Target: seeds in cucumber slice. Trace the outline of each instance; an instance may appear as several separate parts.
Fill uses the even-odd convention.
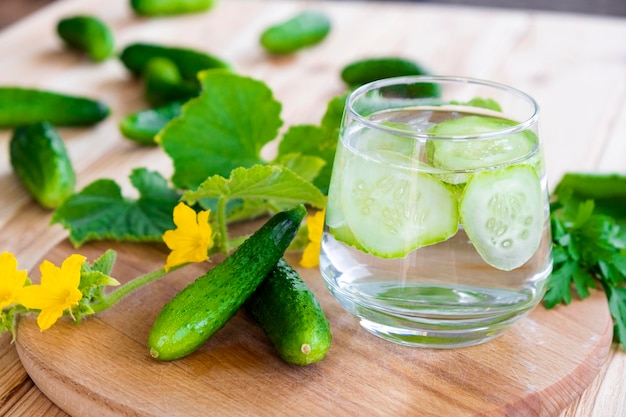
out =
[[[397,159],[391,161],[367,159],[357,155],[347,159],[342,175],[343,180],[340,198],[340,204],[347,226],[351,231],[355,241],[345,242],[362,250],[383,258],[395,258],[402,257],[418,248],[443,241],[454,235],[458,227],[458,205],[455,193],[431,175],[406,167],[401,167],[393,164]],[[344,234],[337,239],[346,238],[347,234]],[[386,153],[378,153],[379,158]]]
[[[478,139],[432,139],[427,141],[426,148],[426,154],[430,163],[437,168],[455,171],[468,171],[515,162],[536,151],[538,144],[537,136],[532,131],[526,130],[492,138]],[[484,116],[471,115],[455,119],[450,119],[437,124],[429,129],[430,134],[443,137],[475,135],[497,131],[513,127],[517,123],[510,120]],[[459,184],[465,182],[469,179],[470,173],[453,173],[442,176],[442,180],[454,184]]]
[[[484,261],[497,269],[508,271],[520,267],[530,259],[539,247],[544,227],[544,204],[539,178],[532,166],[524,164],[517,164],[505,168],[475,173],[468,182],[461,198],[459,208],[461,222],[470,240]]]

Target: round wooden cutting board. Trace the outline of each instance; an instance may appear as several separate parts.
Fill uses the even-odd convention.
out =
[[[71,416],[327,416],[413,416],[430,417],[455,416],[555,416],[577,398],[597,376],[609,351],[612,335],[612,323],[603,293],[595,292],[588,299],[550,310],[539,307],[500,338],[482,345],[454,350],[439,350],[403,347],[380,339],[368,333],[332,299],[316,269],[300,269],[303,278],[318,297],[331,324],[334,341],[327,357],[320,363],[306,367],[290,366],[279,359],[260,328],[242,310],[200,350],[181,360],[163,363],[151,358],[145,345],[153,321],[163,305],[189,282],[206,271],[206,264],[184,268],[132,294],[110,309],[75,326],[66,317],[44,333],[40,332],[33,317],[23,318],[19,324],[16,346],[23,365],[40,390]],[[118,251],[118,259],[112,274],[122,282],[161,266],[167,254],[161,245],[97,243],[75,250],[66,240],[54,248],[45,258],[58,264],[71,253],[79,252],[92,261],[110,247]],[[286,256],[291,265],[298,265],[296,256]],[[213,264],[224,259],[215,257]]]

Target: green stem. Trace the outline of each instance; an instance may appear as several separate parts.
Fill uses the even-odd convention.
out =
[[[219,246],[222,253],[226,253],[230,250],[228,243],[227,231],[226,218],[226,198],[219,198],[216,211],[216,217],[219,239]]]
[[[169,273],[186,265],[186,264],[171,267],[167,272],[163,267],[155,271],[145,274],[134,279],[121,286],[98,302],[90,306],[96,314],[111,307],[127,295],[136,290],[144,286],[161,278]]]

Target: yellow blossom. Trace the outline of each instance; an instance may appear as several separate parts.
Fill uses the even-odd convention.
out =
[[[6,307],[17,303],[18,298],[22,291],[27,281],[27,272],[24,270],[17,270],[18,264],[15,256],[11,253],[5,251],[0,254],[0,310]]]
[[[40,284],[25,287],[17,300],[27,308],[41,310],[37,319],[37,323],[42,332],[50,327],[62,316],[64,311],[78,304],[82,297],[82,293],[78,288],[80,283],[81,273],[81,266],[86,259],[83,255],[74,254],[65,259],[60,268],[45,259],[40,266],[41,276]]]
[[[197,214],[193,209],[181,202],[174,208],[173,215],[173,220],[177,228],[174,230],[169,230],[164,233],[163,240],[171,251],[168,257],[164,268],[166,271],[175,266],[190,262],[202,262],[208,259],[208,251],[213,245],[213,240],[212,231],[209,221],[210,210],[202,211]]]
[[[307,222],[308,236],[309,242],[305,248],[300,262],[301,267],[310,268],[319,265],[319,261],[321,241],[323,230],[325,211],[325,209],[315,213],[313,216],[308,216],[306,222]]]

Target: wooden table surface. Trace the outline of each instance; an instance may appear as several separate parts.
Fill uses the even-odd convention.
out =
[[[266,81],[283,105],[282,117],[286,125],[318,122],[330,97],[345,91],[338,74],[342,66],[353,60],[369,56],[400,55],[420,61],[437,74],[472,76],[509,84],[534,95],[542,109],[541,134],[544,141],[550,182],[554,186],[565,172],[573,171],[626,173],[626,19],[540,12],[529,12],[405,3],[233,0],[224,0],[208,13],[173,18],[147,19],[134,16],[126,0],[61,0],[0,32],[0,85],[30,86],[98,97],[110,104],[114,112],[107,121],[89,129],[60,129],[78,174],[78,189],[103,176],[118,179],[126,193],[132,193],[127,177],[132,168],[144,166],[171,175],[169,160],[157,149],[145,150],[121,138],[116,125],[126,113],[146,107],[140,86],[114,58],[102,64],[93,64],[63,48],[54,31],[57,20],[69,14],[88,13],[99,16],[113,28],[119,48],[136,40],[186,46],[211,52],[233,63],[238,72]],[[10,132],[3,130],[0,134],[0,182],[0,249],[15,253],[21,268],[33,270],[44,255],[68,236],[59,225],[49,226],[50,213],[35,204],[15,179],[9,166],[7,149]],[[333,32],[321,45],[284,58],[269,57],[257,46],[260,30],[307,7],[325,10],[333,21]],[[23,368],[8,334],[0,335],[0,416],[67,416],[39,391]],[[581,398],[558,417],[616,417],[626,415],[626,353],[615,344],[601,373]]]

